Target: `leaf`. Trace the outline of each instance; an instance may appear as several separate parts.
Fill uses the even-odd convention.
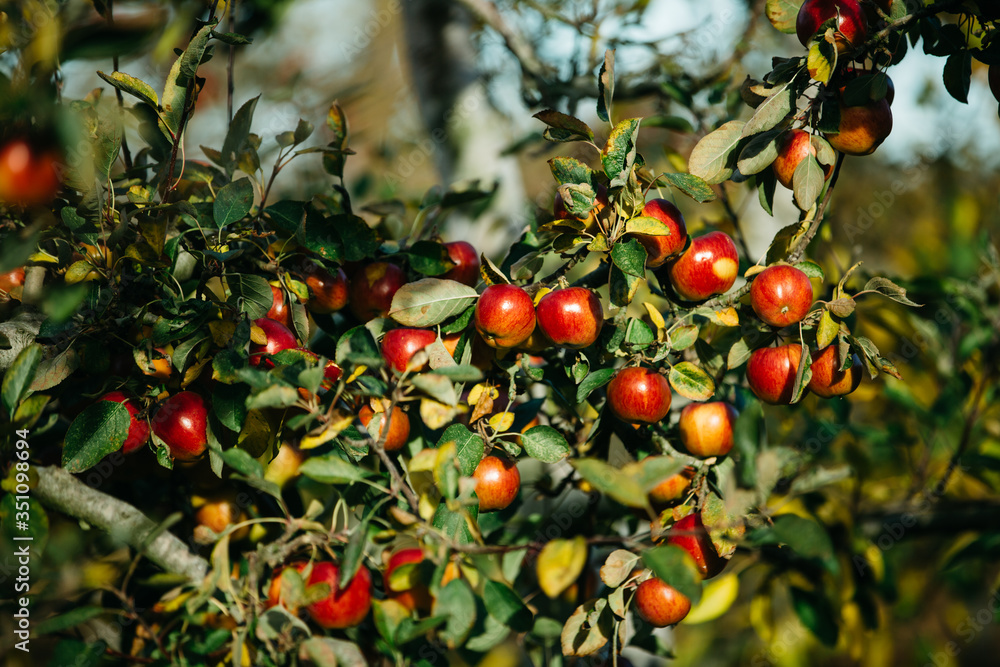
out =
[[[643,551],[642,558],[643,563],[652,570],[654,575],[690,599],[692,604],[696,604],[700,599],[702,590],[701,581],[701,575],[695,562],[689,553],[678,545],[665,545]]]
[[[641,278],[645,276],[645,265],[647,258],[647,254],[643,245],[636,239],[630,239],[626,241],[620,241],[613,246],[611,252],[611,258],[613,263],[626,274]]]
[[[754,136],[744,147],[740,154],[737,164],[740,173],[747,176],[760,173],[772,164],[778,155],[778,141],[781,134],[781,130],[771,130]]]
[[[615,60],[615,49],[606,49],[604,60],[600,69],[598,82],[599,84],[597,100],[597,114],[600,119],[605,122],[611,122],[611,113],[615,84],[614,78]]]
[[[801,622],[826,646],[832,647],[836,645],[839,633],[837,617],[829,600],[818,592],[805,590],[793,585],[790,590],[793,606]]]
[[[726,123],[700,140],[691,152],[688,162],[689,172],[710,184],[719,184],[733,176],[735,163],[734,152],[741,142],[743,128],[745,124],[741,121],[731,121]]]
[[[684,361],[677,364],[671,368],[668,377],[669,382],[673,389],[680,395],[695,401],[704,401],[712,397],[715,392],[715,384],[712,378],[702,369],[690,362]]]
[[[568,457],[571,453],[570,447],[565,437],[552,426],[540,425],[529,429],[520,436],[522,445],[529,456],[545,463],[556,463]]]
[[[230,174],[234,171],[238,157],[247,143],[254,112],[260,96],[257,96],[249,100],[240,107],[235,114],[225,137],[220,156],[221,164]]]
[[[478,295],[475,289],[456,281],[433,278],[426,278],[415,282],[406,284],[395,293],[389,313],[390,317],[407,327],[428,327],[436,325],[453,316],[458,315],[474,302]]]
[[[639,486],[635,480],[621,470],[595,458],[572,459],[570,463],[578,473],[596,489],[620,503],[629,507],[644,508],[648,507],[648,497]]]
[[[115,71],[109,75],[97,70],[98,76],[114,87],[123,92],[134,96],[154,109],[159,109],[159,99],[154,89],[148,84],[141,80],[123,72]]]
[[[626,581],[639,560],[639,556],[631,552],[621,549],[617,549],[609,555],[600,570],[600,577],[604,584],[610,588],[616,588]]]
[[[444,432],[435,446],[439,448],[450,442],[455,443],[456,456],[462,476],[471,477],[482,459],[485,452],[485,442],[479,435],[475,434],[462,424],[451,424]]]
[[[674,228],[667,224],[656,218],[645,216],[638,216],[630,219],[626,222],[626,233],[650,235],[653,236],[671,236],[675,233]]]
[[[703,179],[690,173],[664,173],[657,177],[656,182],[664,181],[674,188],[679,190],[699,203],[703,203],[715,200],[717,196],[715,192],[707,182]]]
[[[848,297],[831,300],[826,306],[828,312],[840,318],[847,318],[853,313],[856,307],[855,299]],[[840,330],[838,325],[837,331]]]
[[[793,175],[793,190],[796,203],[800,210],[807,211],[815,204],[823,189],[827,176],[814,155],[808,153],[798,164]]]
[[[82,411],[73,421],[66,433],[62,457],[62,467],[72,473],[82,472],[94,466],[107,455],[120,449],[128,434],[131,418],[124,405],[113,401],[98,401]]]
[[[213,205],[213,216],[216,224],[220,229],[245,217],[251,210],[254,199],[254,190],[250,178],[242,178],[223,187],[219,190]]]
[[[756,109],[750,120],[743,126],[741,134],[743,138],[756,135],[776,127],[794,108],[794,100],[792,84],[794,79],[779,87],[760,105]]]
[[[273,293],[267,280],[264,276],[255,274],[230,274],[225,277],[232,295],[227,299],[227,303],[238,307],[241,312],[247,313],[252,320],[264,317],[272,306],[273,300]]]
[[[681,351],[694,345],[698,338],[701,329],[696,325],[683,325],[672,330],[668,341],[671,349],[677,351]]]
[[[18,404],[26,395],[34,379],[42,359],[43,351],[42,347],[36,343],[32,343],[22,349],[4,374],[0,396],[9,416],[13,416]]]
[[[612,265],[609,278],[609,294],[612,305],[616,307],[626,307],[634,298],[642,278],[638,276],[628,274],[616,265]]]
[[[727,368],[731,370],[737,368],[745,363],[749,359],[751,352],[746,338],[740,338],[731,347],[727,356]]]
[[[111,611],[95,606],[83,606],[57,616],[46,619],[35,624],[32,629],[32,635],[38,637],[69,629]]]
[[[922,304],[917,304],[908,298],[906,290],[885,277],[874,277],[868,281],[862,291],[874,291],[899,303],[909,306],[918,307],[922,307]]]
[[[593,171],[584,163],[574,158],[568,157],[557,157],[549,160],[548,163],[553,176],[557,183],[561,185],[566,184],[576,184],[591,183]]]
[[[637,139],[641,118],[633,118],[621,121],[613,129],[601,154],[601,159],[605,174],[610,180],[609,187],[613,188],[625,185],[635,161],[637,148]]]
[[[532,612],[527,608],[519,595],[504,583],[492,580],[486,580],[483,591],[483,599],[489,614],[512,629],[518,632],[525,632],[532,626]]]
[[[946,89],[953,98],[962,103],[968,103],[968,94],[971,86],[972,56],[969,51],[964,49],[948,56],[943,71],[943,79]]]
[[[362,481],[372,474],[367,471],[333,453],[322,456],[308,458],[300,467],[300,473],[308,478],[321,483],[334,485],[347,484]]]
[[[605,598],[599,598],[588,602],[578,607],[567,620],[560,636],[562,652],[566,656],[586,656],[597,652],[605,646],[614,632],[614,616]]]
[[[435,373],[423,373],[415,376],[412,380],[414,386],[439,402],[451,406],[457,405],[459,398],[454,385],[450,379],[443,375]]]
[[[589,374],[580,384],[577,389],[576,398],[577,403],[582,403],[595,390],[608,383],[614,376],[616,371],[612,368],[599,369]]]
[[[313,637],[303,642],[299,649],[299,656],[301,660],[308,660],[314,663],[319,667],[366,667],[368,662],[361,650],[356,644],[343,640],[326,637]]]
[[[642,461],[629,463],[624,466],[623,471],[631,477],[644,493],[648,493],[668,479],[682,472],[686,466],[685,462],[669,456],[655,456],[646,456]]]
[[[781,32],[788,34],[794,34],[796,31],[796,21],[802,0],[767,0],[765,11],[767,17],[773,26]]]
[[[832,542],[829,535],[821,525],[815,521],[792,514],[784,514],[776,517],[772,526],[759,529],[750,534],[750,541],[755,544],[784,544],[801,556],[807,558],[829,559],[834,555]]]
[[[826,84],[829,82],[836,65],[836,48],[824,39],[817,41],[810,42],[807,61],[807,67],[811,78],[821,83]]]
[[[533,117],[545,123],[548,127],[542,134],[545,139],[555,142],[590,141],[594,140],[594,133],[585,122],[574,117],[551,109],[546,109],[533,115]]]
[[[476,623],[477,617],[477,609],[475,596],[467,583],[461,579],[454,579],[441,588],[434,600],[432,610],[432,616],[447,616],[445,627],[438,633],[439,637],[451,647],[463,644]]]
[[[571,539],[556,539],[548,542],[537,556],[536,565],[536,575],[541,589],[550,599],[555,599],[573,584],[581,574],[587,561],[588,551],[586,539],[580,535]]]
[[[840,330],[840,324],[835,321],[828,310],[824,310],[817,327],[816,334],[817,349],[820,350],[824,349],[832,343],[835,339]]]

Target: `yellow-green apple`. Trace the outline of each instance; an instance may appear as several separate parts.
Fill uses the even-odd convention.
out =
[[[609,384],[607,390],[608,407],[615,416],[624,421],[633,424],[654,424],[663,420],[669,412],[672,398],[669,384],[665,377],[654,370],[642,367],[631,367],[619,370]]]
[[[751,287],[750,297],[753,310],[762,321],[773,327],[781,328],[801,321],[808,312],[813,302],[813,291],[811,282],[804,272],[792,266],[783,264],[768,267],[754,277]]]
[[[746,375],[750,388],[759,399],[770,404],[791,404],[794,386],[802,351],[801,345],[793,342],[776,347],[760,348],[752,352],[747,363]]]
[[[664,199],[654,199],[646,203],[642,211],[642,216],[653,218],[661,222],[669,228],[670,233],[665,235],[654,235],[637,233],[633,236],[643,245],[647,253],[646,267],[651,268],[656,268],[663,265],[666,261],[683,250],[688,238],[686,226],[682,213],[672,202]]]
[[[520,473],[515,462],[506,457],[494,455],[488,455],[481,460],[473,474],[476,484],[475,489],[479,502],[479,512],[486,512],[505,509],[515,500],[520,489]]]
[[[634,601],[637,611],[644,620],[654,627],[666,627],[678,623],[687,616],[691,608],[691,602],[689,598],[659,578],[653,577],[640,583],[636,590]]]
[[[539,302],[535,310],[538,328],[556,345],[576,349],[588,347],[596,341],[603,325],[604,315],[599,297],[591,290],[581,287],[570,287],[547,293]]]
[[[829,345],[822,350],[813,351],[811,355],[812,361],[811,365],[812,377],[808,385],[809,390],[824,398],[829,398],[848,395],[857,389],[862,379],[862,364],[860,358],[855,354],[852,358],[852,366],[844,371],[840,370],[838,350],[836,345]]]
[[[693,239],[687,250],[669,266],[669,279],[675,291],[680,297],[689,301],[700,301],[728,291],[734,283],[738,273],[738,258],[736,246],[731,237],[723,232],[715,231]]]
[[[530,296],[520,287],[510,284],[494,284],[486,288],[477,301],[474,317],[475,327],[489,345],[495,348],[512,348],[526,340],[535,329],[536,317],[534,304]]]
[[[717,401],[705,403],[691,403],[682,410],[679,423],[681,441],[688,452],[697,458],[704,458],[726,455],[734,445],[733,430],[738,413],[734,407],[726,402]]]

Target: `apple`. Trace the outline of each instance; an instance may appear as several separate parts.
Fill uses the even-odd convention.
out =
[[[582,287],[571,287],[550,292],[539,301],[535,311],[538,328],[556,345],[576,349],[586,348],[596,341],[603,325],[604,315],[600,300],[596,294],[590,290]]]
[[[18,138],[7,142],[0,150],[0,201],[19,206],[46,205],[54,199],[60,188],[59,166],[60,158],[56,151],[42,149],[33,145],[26,140]]]
[[[486,512],[505,509],[515,500],[520,489],[520,475],[516,462],[494,455],[488,455],[481,460],[474,472],[473,476],[476,481],[476,494],[479,500],[479,512]]]
[[[437,339],[437,334],[429,329],[411,328],[398,328],[387,332],[382,339],[381,348],[383,358],[390,367],[400,373],[405,372],[410,365],[410,361],[415,354],[432,343]],[[426,369],[427,363],[422,364],[409,369],[415,373]]]
[[[449,257],[455,266],[438,278],[453,280],[473,287],[478,283],[480,276],[480,260],[477,251],[470,243],[463,241],[457,241],[444,244]]]
[[[613,414],[623,421],[634,424],[654,424],[663,420],[669,412],[672,398],[669,384],[664,376],[652,369],[641,367],[631,367],[619,370],[609,384],[607,390],[608,406]]]
[[[14,298],[11,294],[15,288],[23,287],[25,280],[25,267],[19,267],[0,275],[0,291]]]
[[[368,569],[362,565],[343,591],[339,586],[339,566],[330,562],[319,562],[314,564],[307,581],[307,586],[325,583],[329,585],[330,591],[328,596],[307,606],[307,611],[312,620],[325,629],[341,629],[355,626],[361,623],[367,615],[371,606],[371,575]]]
[[[811,142],[812,134],[801,129],[792,129],[782,134],[777,149],[779,154],[771,166],[780,184],[789,189],[793,189],[793,179],[796,168],[808,155],[817,156],[817,151]],[[821,165],[824,170],[826,179],[829,179],[833,172],[833,165]]]
[[[670,281],[676,293],[681,297],[689,301],[700,301],[728,291],[735,282],[739,266],[736,246],[731,237],[723,232],[715,231],[693,239],[688,249],[670,265],[669,274]]]
[[[677,521],[671,529],[667,544],[672,544],[680,547],[689,553],[704,578],[711,578],[717,575],[725,568],[727,561],[719,556],[699,513],[693,513]]]
[[[400,267],[389,262],[379,261],[367,265],[359,269],[351,278],[349,294],[350,309],[357,319],[364,323],[378,317],[385,317],[390,309],[393,296],[406,282],[406,275]]]
[[[709,457],[724,456],[732,449],[734,443],[733,430],[738,413],[733,406],[725,402],[718,401],[705,403],[693,403],[686,406],[681,412],[679,423],[681,441],[689,453],[696,457],[704,459]]]
[[[801,344],[791,343],[775,347],[761,348],[753,351],[747,363],[746,375],[750,388],[759,399],[770,404],[790,404],[802,351]]]
[[[662,506],[667,505],[681,499],[691,486],[692,480],[696,472],[693,467],[689,466],[679,473],[673,475],[662,482],[652,489],[649,493],[650,501],[655,505]]]
[[[156,354],[151,354],[147,355],[147,359],[148,365],[144,368],[140,367],[143,374],[149,377],[160,380],[167,380],[172,374],[173,368],[169,351],[165,348],[158,347],[153,349]]]
[[[421,563],[424,559],[424,552],[418,548],[408,548],[397,551],[389,558],[384,575],[384,585],[387,596],[391,599],[395,600],[411,611],[416,610],[426,611],[431,608],[432,600],[428,586],[425,582],[411,581],[413,585],[404,590],[397,591],[390,589],[390,580],[393,572],[401,566],[413,563]]]
[[[274,364],[271,360],[264,360],[265,355],[274,355],[282,351],[298,347],[298,343],[293,332],[287,327],[279,322],[265,317],[254,320],[254,325],[262,329],[266,337],[266,344],[251,343],[249,349],[250,354],[249,361],[252,366],[259,366],[263,360],[264,368],[273,368]]]
[[[990,65],[988,71],[988,81],[991,92],[997,101],[1000,102],[1000,65]]]
[[[305,283],[309,289],[310,297],[306,303],[308,309],[315,314],[329,314],[343,309],[348,304],[348,282],[347,277],[343,269],[337,268],[332,274],[317,265],[311,265],[309,275],[305,278]]]
[[[271,284],[272,298],[272,305],[266,315],[267,318],[278,322],[286,327],[291,328],[292,322],[291,310],[286,300],[284,290],[278,285]]]
[[[152,432],[166,444],[172,457],[179,460],[194,460],[203,454],[207,446],[207,426],[208,410],[204,400],[199,394],[191,391],[182,391],[167,399],[152,419]]]
[[[383,448],[389,452],[401,450],[408,440],[410,432],[410,422],[406,413],[398,406],[393,406],[390,419],[388,433],[385,432],[386,424],[386,412],[378,412],[378,439],[384,438]],[[366,429],[376,413],[369,405],[365,404],[359,410],[359,418],[362,424]]]
[[[656,268],[663,265],[668,259],[681,252],[686,244],[688,238],[686,226],[682,213],[672,202],[664,199],[654,199],[646,203],[642,211],[642,216],[654,218],[667,225],[670,229],[670,235],[633,234],[635,238],[643,245],[647,253],[646,267],[651,268]]]
[[[644,620],[655,627],[664,627],[676,624],[685,618],[691,610],[691,603],[690,599],[659,578],[653,577],[640,583],[634,596],[634,603],[639,614]]]
[[[840,115],[838,133],[825,135],[833,148],[849,155],[862,156],[871,154],[881,145],[891,132],[893,124],[893,119],[889,101],[885,99],[858,106],[845,106],[842,97],[844,88],[840,88],[841,99],[839,103]]]
[[[299,470],[304,458],[301,450],[296,447],[292,442],[284,442],[280,446],[275,456],[267,465],[264,475],[264,479],[275,484],[280,488],[299,475]]]
[[[476,305],[474,317],[474,325],[487,344],[495,348],[512,348],[526,340],[535,329],[536,321],[535,307],[531,297],[520,287],[510,284],[495,284],[487,287],[480,296]]]
[[[754,277],[751,287],[750,297],[753,310],[762,321],[773,327],[780,328],[797,323],[805,317],[813,303],[813,289],[809,278],[804,272],[790,265],[774,265],[765,269]]]
[[[116,402],[124,405],[130,416],[130,422],[128,432],[121,449],[122,453],[129,454],[137,450],[148,441],[150,433],[150,426],[146,420],[138,417],[140,410],[134,401],[121,391],[112,391],[100,397],[99,400]]]
[[[841,371],[838,350],[836,345],[829,345],[822,350],[813,351],[811,355],[812,361],[811,365],[812,377],[808,385],[809,390],[824,398],[829,398],[848,395],[857,389],[862,379],[862,362],[856,354],[852,357],[852,366],[845,371]]]
[[[247,520],[247,515],[241,506],[237,503],[235,494],[223,494],[210,498],[194,497],[192,503],[196,510],[194,518],[197,525],[207,527],[217,534],[220,534],[230,526]],[[241,540],[249,534],[250,526],[242,526],[230,534],[230,540]]]
[[[868,27],[864,12],[858,0],[805,0],[798,12],[796,23],[796,33],[803,46],[808,46],[814,35],[819,31],[822,24],[832,19],[836,19],[836,42],[838,53],[844,53],[859,47],[864,43],[868,35]]]

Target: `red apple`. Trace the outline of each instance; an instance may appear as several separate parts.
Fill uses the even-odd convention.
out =
[[[535,311],[538,328],[556,345],[576,349],[588,347],[596,341],[603,325],[604,315],[600,300],[594,292],[582,287],[571,287],[547,293],[539,302]]]
[[[361,623],[367,615],[371,606],[371,574],[365,566],[360,566],[354,577],[342,591],[339,586],[339,566],[330,562],[314,563],[307,582],[308,586],[326,582],[330,588],[330,595],[307,606],[307,613],[317,624],[326,629],[341,629],[355,626]]]
[[[437,334],[429,329],[409,328],[392,329],[384,335],[381,345],[382,355],[388,365],[399,373],[405,372],[410,364],[410,361],[415,354],[432,343],[437,339]],[[425,370],[427,362],[409,369],[414,372]]]
[[[134,401],[121,391],[113,391],[101,396],[99,400],[110,401],[123,404],[126,408],[130,416],[130,423],[126,438],[121,449],[122,453],[129,454],[137,450],[149,440],[150,428],[146,420],[138,417],[140,410]]]
[[[738,272],[738,258],[736,246],[731,237],[722,232],[716,231],[693,239],[688,249],[670,266],[669,273],[670,281],[675,291],[680,297],[689,301],[700,301],[728,291],[734,283]]]
[[[260,318],[254,321],[254,325],[260,328],[264,331],[267,341],[264,345],[251,342],[249,350],[250,354],[249,361],[252,366],[258,366],[264,361],[264,368],[273,368],[274,364],[271,360],[265,360],[264,355],[274,355],[282,351],[298,347],[298,343],[293,332],[289,328],[277,321],[267,318]]]
[[[429,589],[426,583],[413,581],[413,585],[405,590],[395,591],[390,588],[390,582],[392,574],[396,569],[404,565],[423,562],[424,554],[420,548],[407,548],[396,552],[389,559],[384,575],[384,586],[388,597],[398,602],[411,611],[416,610],[426,611],[431,608],[432,600]]]
[[[453,280],[473,287],[478,283],[480,276],[480,260],[477,251],[470,243],[463,241],[457,241],[444,244],[450,260],[456,265],[438,278]]]
[[[207,426],[208,410],[204,400],[200,395],[191,391],[182,391],[167,399],[152,419],[152,432],[166,444],[173,458],[180,460],[193,460],[202,455],[207,447]]]
[[[25,279],[25,267],[19,267],[0,275],[0,292],[4,292],[7,296],[11,296],[11,292],[16,288],[23,287]]]
[[[291,310],[286,299],[284,290],[278,285],[271,284],[272,298],[272,305],[265,317],[278,322],[288,328],[292,327],[292,321]]]
[[[520,287],[510,284],[495,284],[487,287],[480,296],[475,307],[474,325],[489,346],[496,348],[512,348],[526,340],[535,329],[536,317],[534,304],[530,296]]]
[[[476,494],[479,500],[479,512],[486,512],[505,509],[515,500],[520,489],[520,475],[516,462],[494,455],[489,455],[482,459],[475,470],[473,476],[476,481]]]
[[[650,500],[654,505],[661,506],[667,505],[681,499],[691,486],[692,480],[696,472],[693,467],[688,466],[680,472],[666,479],[651,490],[649,494]]]
[[[634,598],[634,603],[639,614],[644,620],[655,627],[664,627],[676,624],[685,618],[691,610],[691,600],[659,578],[653,577],[638,584]]]
[[[384,438],[383,448],[389,452],[401,450],[408,440],[410,432],[410,423],[407,414],[398,406],[394,406],[392,409],[388,433],[385,432],[387,412],[378,412],[379,439]],[[359,418],[365,429],[376,414],[369,404],[364,404],[359,411]]]
[[[839,105],[840,111],[839,133],[825,135],[833,148],[849,155],[861,156],[873,153],[891,133],[893,120],[889,102],[885,99],[859,106],[846,106],[841,98]],[[843,96],[843,87],[839,93]]]
[[[812,377],[808,386],[809,390],[824,398],[829,398],[848,395],[857,389],[862,379],[862,362],[856,354],[852,356],[853,364],[847,371],[841,371],[838,350],[836,345],[829,345],[822,350],[813,351],[811,355],[812,361],[811,365]]]
[[[778,156],[772,164],[772,168],[777,178],[778,182],[787,188],[792,189],[794,173],[800,162],[809,155],[816,156],[817,152],[811,141],[812,134],[800,129],[791,129],[783,134],[779,141],[778,148]],[[833,165],[821,165],[828,180],[833,172]]]
[[[864,12],[858,0],[805,0],[798,12],[796,23],[796,33],[803,46],[808,46],[814,35],[819,31],[822,24],[831,19],[836,19],[837,47],[839,53],[843,53],[861,46],[868,37],[868,28]]]
[[[721,572],[725,567],[727,561],[719,556],[702,521],[699,512],[687,516],[676,522],[672,528],[667,543],[679,546],[690,554],[704,578],[712,578]]]
[[[716,456],[725,456],[732,448],[734,443],[733,430],[738,413],[733,406],[725,402],[691,403],[682,410],[679,423],[681,441],[690,454],[699,458],[706,458]]]
[[[311,271],[305,280],[310,296],[306,304],[310,311],[317,314],[329,314],[343,309],[348,304],[348,281],[345,272],[339,267],[332,273],[314,264],[310,266]]]
[[[797,323],[805,317],[813,302],[813,291],[811,282],[805,273],[791,265],[774,265],[765,269],[753,278],[750,295],[752,308],[759,318],[768,325],[779,328]]]
[[[640,367],[630,367],[619,370],[609,384],[607,390],[608,407],[615,416],[626,422],[634,424],[654,424],[663,420],[669,412],[672,398],[669,384],[665,377],[652,369]]]
[[[38,148],[24,139],[14,139],[5,144],[0,150],[0,201],[20,206],[46,205],[54,199],[60,188],[59,165],[60,158],[57,152]]]
[[[367,322],[377,317],[385,317],[390,309],[393,296],[406,282],[406,276],[402,269],[396,265],[388,262],[374,262],[359,269],[353,276],[350,283],[350,309],[357,319],[363,322]]]
[[[749,386],[755,395],[761,400],[771,404],[790,404],[793,397],[793,391],[802,349],[797,342],[776,347],[762,348],[753,351],[747,363],[746,374]]]
[[[635,238],[643,245],[647,252],[646,267],[651,268],[656,268],[664,264],[668,259],[682,251],[687,242],[687,233],[686,226],[682,213],[672,202],[664,199],[654,199],[646,203],[642,211],[642,216],[654,218],[667,225],[670,229],[670,235],[660,235],[634,234]]]

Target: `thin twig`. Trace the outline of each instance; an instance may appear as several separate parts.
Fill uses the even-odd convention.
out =
[[[988,382],[988,377],[982,377],[973,400],[971,409],[965,420],[958,447],[950,459],[949,464],[944,474],[931,492],[931,498],[939,498],[943,493],[951,477],[959,465],[959,461],[969,445],[973,428],[982,410],[982,397]]]

